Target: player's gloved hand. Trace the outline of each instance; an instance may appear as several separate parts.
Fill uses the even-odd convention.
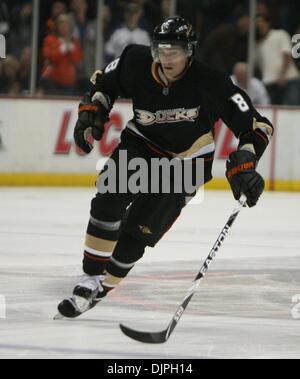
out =
[[[100,102],[96,100],[92,102],[88,94],[83,97],[83,98],[79,105],[78,112],[78,119],[75,126],[74,133],[74,139],[78,147],[80,147],[85,153],[89,153],[93,148],[92,144],[88,140],[90,134],[96,140],[100,140],[104,132],[104,124],[109,120],[108,112],[104,106]]]
[[[238,200],[243,193],[247,199],[247,204],[250,208],[255,205],[264,189],[264,181],[260,174],[255,171],[257,164],[257,159],[254,153],[246,150],[237,150],[229,155],[226,165],[226,176],[228,180],[232,190],[234,198]]]

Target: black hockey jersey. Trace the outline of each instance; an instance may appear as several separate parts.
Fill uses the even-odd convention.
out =
[[[92,91],[92,95],[97,92],[101,92],[109,96],[112,105],[118,97],[132,99],[134,116],[125,129],[174,156],[187,157],[199,157],[214,151],[213,129],[216,121],[221,118],[239,140],[239,146],[251,145],[259,159],[263,153],[273,132],[272,126],[269,120],[259,114],[244,91],[233,84],[230,78],[221,72],[213,69],[195,60],[192,61],[178,80],[169,84],[160,65],[152,60],[150,48],[145,46],[131,45],[125,49],[120,57],[108,65],[97,79]]]

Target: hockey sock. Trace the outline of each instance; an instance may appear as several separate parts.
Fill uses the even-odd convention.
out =
[[[114,250],[112,255],[106,267],[106,275],[105,279],[102,284],[102,285],[105,290],[109,290],[115,288],[117,284],[119,284],[123,278],[125,278],[130,271],[134,266],[137,261],[143,256],[145,249],[145,245],[137,239],[131,235],[123,231],[120,236]]]

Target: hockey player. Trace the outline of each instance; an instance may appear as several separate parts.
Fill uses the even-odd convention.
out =
[[[211,171],[214,154],[213,126],[220,117],[239,140],[238,149],[230,154],[226,167],[226,176],[229,182],[235,199],[239,199],[242,193],[247,197],[247,203],[250,208],[256,204],[264,188],[264,180],[256,170],[257,164],[269,142],[273,132],[273,128],[269,120],[259,114],[244,91],[234,85],[228,76],[193,59],[197,42],[192,26],[181,17],[173,17],[158,25],[154,31],[151,47],[131,45],[124,50],[121,56],[106,67],[103,72],[98,72],[93,76],[94,84],[89,95],[85,96],[79,107],[79,116],[75,127],[74,136],[77,145],[87,154],[93,149],[88,140],[90,134],[97,140],[101,139],[111,108],[118,97],[132,99],[134,116],[127,124],[121,135],[120,143],[111,156],[118,166],[119,151],[126,150],[128,158],[141,157],[146,159],[166,157],[168,160],[175,156],[181,159],[193,159],[200,157],[204,159],[204,183],[212,179]],[[129,191],[125,193],[102,193],[98,192],[91,202],[90,218],[87,229],[83,262],[83,276],[74,288],[72,297],[61,302],[58,307],[59,315],[67,317],[76,317],[95,305],[125,277],[143,255],[147,245],[153,247],[176,220],[185,204],[185,193],[134,194]]]

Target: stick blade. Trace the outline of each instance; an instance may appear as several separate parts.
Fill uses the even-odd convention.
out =
[[[164,330],[160,332],[150,332],[138,331],[130,328],[122,324],[119,324],[120,328],[123,333],[130,338],[140,342],[147,343],[155,344],[162,343],[166,342],[168,338],[167,337],[167,333],[168,329]]]

